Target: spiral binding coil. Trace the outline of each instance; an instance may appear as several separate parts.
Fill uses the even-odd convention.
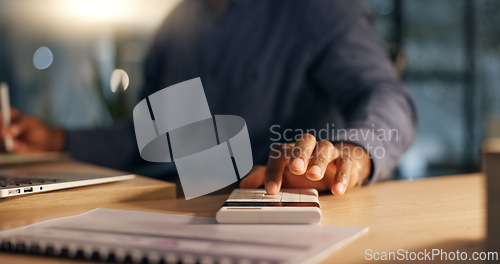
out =
[[[266,260],[258,259],[239,259],[228,257],[213,256],[207,255],[184,254],[177,252],[165,252],[133,250],[127,250],[119,248],[110,249],[103,247],[96,249],[89,245],[83,244],[68,243],[63,246],[61,242],[53,242],[19,239],[5,239],[0,241],[0,251],[6,252],[32,254],[53,257],[59,257],[73,259],[79,259],[108,262],[131,263],[135,263],[148,264],[152,263],[165,264],[256,264],[278,264],[275,262],[270,262]]]

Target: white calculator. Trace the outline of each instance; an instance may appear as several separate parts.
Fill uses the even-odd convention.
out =
[[[220,223],[247,224],[309,224],[318,223],[321,219],[321,213],[318,196],[318,191],[314,189],[283,189],[276,195],[268,195],[264,189],[235,189],[230,195],[216,215],[216,220]]]

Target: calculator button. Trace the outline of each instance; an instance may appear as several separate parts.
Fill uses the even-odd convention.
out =
[[[225,201],[232,202],[242,202],[245,200],[241,198],[229,198]]]
[[[279,195],[264,195],[262,201],[265,202],[280,202],[281,200],[281,196]]]
[[[232,196],[232,195],[228,197],[227,200],[230,201],[243,201],[245,197],[241,195],[239,196]]]
[[[299,202],[300,196],[299,194],[295,193],[286,193],[286,192],[282,194],[282,198],[281,201],[284,202]]]
[[[243,198],[246,196],[242,194],[232,194],[228,197],[231,198]]]
[[[284,192],[280,195],[283,197],[299,197],[299,193],[292,193]]]
[[[228,200],[242,200],[246,197],[228,197],[227,201]]]
[[[263,198],[265,194],[248,194],[250,195],[246,195],[245,198],[249,198],[253,199],[258,198],[262,199]]]
[[[242,193],[246,195],[255,194],[266,194],[266,191],[263,189],[237,189],[239,193]],[[233,192],[234,194],[234,191]]]
[[[299,193],[307,195],[318,196],[319,194],[317,190],[315,189],[304,189]]]
[[[295,194],[300,194],[300,189],[282,189],[283,194],[284,193]]]
[[[300,202],[317,202],[319,201],[317,197],[312,195],[307,195],[301,194],[300,197]]]
[[[264,195],[263,193],[250,193],[246,195],[245,196],[243,200],[243,201],[248,202],[261,202]]]

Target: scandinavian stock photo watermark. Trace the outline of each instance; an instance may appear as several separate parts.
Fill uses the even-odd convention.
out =
[[[374,158],[381,159],[385,157],[386,153],[384,144],[388,142],[395,142],[399,141],[399,132],[397,129],[385,128],[380,128],[373,124],[367,128],[338,128],[332,123],[326,123],[324,127],[317,129],[310,128],[308,129],[298,129],[284,128],[279,125],[274,125],[270,126],[269,130],[272,135],[270,138],[270,158],[278,158],[282,155],[286,155],[295,158],[306,150],[295,151],[294,144],[288,144],[282,142],[297,142],[303,140],[306,135],[313,136],[316,140],[316,146],[322,141],[336,142],[335,147],[340,151],[340,155],[346,155],[355,158],[359,158],[367,153],[370,158]],[[346,143],[351,142],[357,144],[363,144],[354,148],[345,146],[344,142]],[[329,150],[326,148],[320,148],[312,154],[316,155],[325,154],[320,152]]]

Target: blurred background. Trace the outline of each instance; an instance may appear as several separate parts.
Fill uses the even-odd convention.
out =
[[[11,88],[12,105],[23,111],[39,117],[49,124],[70,128],[102,127],[130,116],[142,83],[142,63],[154,35],[161,22],[181,0],[0,0],[0,81],[7,81]],[[410,90],[417,104],[419,119],[418,137],[402,159],[394,177],[408,179],[478,171],[480,162],[480,146],[485,137],[500,136],[500,103],[500,77],[500,0],[364,0],[374,15],[374,26],[381,42],[394,64],[396,70]],[[114,84],[109,83],[113,74]]]

